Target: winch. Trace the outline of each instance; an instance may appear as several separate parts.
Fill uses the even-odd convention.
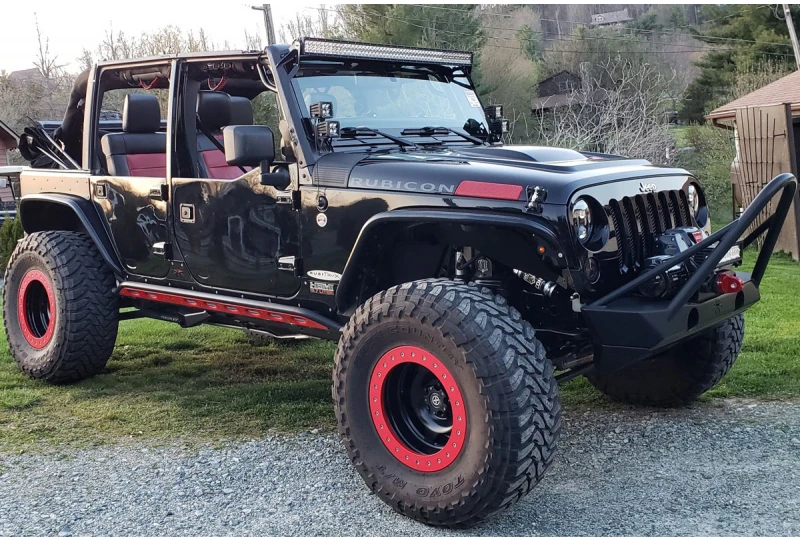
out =
[[[655,236],[655,251],[660,254],[646,259],[642,269],[643,273],[659,266],[675,255],[688,249],[693,245],[703,240],[704,234],[698,227],[680,227],[667,230],[663,233]],[[639,287],[639,293],[649,298],[671,298],[689,278],[691,273],[696,269],[697,263],[691,258],[689,261],[676,264]]]

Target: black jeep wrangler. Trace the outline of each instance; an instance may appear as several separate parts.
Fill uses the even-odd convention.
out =
[[[613,398],[635,404],[664,405],[691,401],[717,383],[737,358],[744,333],[742,312],[759,299],[759,285],[797,185],[791,174],[774,178],[738,220],[711,235],[708,207],[698,180],[684,170],[655,167],[645,161],[563,149],[501,145],[506,123],[500,106],[483,106],[473,88],[470,53],[309,39],[260,51],[194,54],[101,63],[78,78],[63,123],[53,132],[40,125],[26,132],[20,147],[35,166],[22,173],[20,214],[25,231],[5,273],[4,322],[12,354],[26,375],[54,383],[73,382],[101,373],[114,347],[119,321],[148,316],[188,326],[211,323],[276,337],[309,336],[338,341],[333,378],[333,399],[340,432],[350,458],[369,487],[398,512],[433,525],[470,525],[507,507],[530,491],[552,463],[561,426],[558,383],[581,375]],[[762,249],[751,275],[735,271],[743,249],[759,238]]]

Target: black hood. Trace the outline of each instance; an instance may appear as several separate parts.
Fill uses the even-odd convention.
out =
[[[657,167],[644,160],[581,153],[568,149],[522,146],[477,147],[428,150],[398,151],[387,153],[331,153],[320,158],[314,169],[314,179],[321,186],[361,188],[377,190],[448,194],[454,194],[457,187],[463,180],[545,188],[548,203],[565,204],[574,192],[583,188],[609,182],[668,176],[688,177],[689,173],[682,169]]]

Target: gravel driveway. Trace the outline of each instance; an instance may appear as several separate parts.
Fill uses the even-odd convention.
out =
[[[261,440],[215,447],[151,446],[140,444],[20,456],[0,455],[0,533],[11,535],[435,535],[461,532],[432,529],[397,515],[368,492],[346,459],[342,446],[333,434],[305,434],[293,437],[269,436]],[[800,535],[800,403],[769,403],[718,400],[682,410],[568,411],[557,463],[534,492],[508,511],[466,533],[480,535]]]

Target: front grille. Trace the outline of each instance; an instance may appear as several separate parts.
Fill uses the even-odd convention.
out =
[[[612,199],[606,208],[611,220],[617,244],[617,256],[621,273],[625,273],[638,271],[648,257],[655,255],[655,236],[671,228],[683,226],[692,226],[693,224],[686,193],[682,189],[637,195],[632,197],[624,197],[620,200]]]

